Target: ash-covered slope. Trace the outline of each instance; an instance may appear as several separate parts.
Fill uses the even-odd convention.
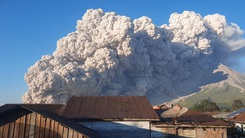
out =
[[[57,42],[57,48],[52,55],[46,55],[29,68],[24,77],[29,89],[22,97],[24,103],[64,103],[70,96],[75,95],[146,95],[152,104],[157,104],[167,101],[195,92],[200,86],[200,84],[211,83],[202,81],[202,76],[204,71],[215,63],[225,62],[228,57],[223,55],[232,55],[233,51],[241,49],[244,45],[243,32],[238,25],[231,23],[227,23],[225,17],[219,14],[209,15],[203,17],[199,14],[192,11],[184,11],[182,14],[174,13],[170,16],[169,23],[161,26],[156,26],[150,18],[144,16],[138,19],[132,20],[128,17],[119,15],[113,12],[105,12],[101,9],[94,10],[90,9],[84,15],[81,20],[77,21],[76,31],[72,32]]]
[[[186,96],[180,97],[177,99],[170,101],[172,102],[167,102],[167,104],[176,104],[176,103],[180,104],[184,106],[190,107],[196,103],[197,103],[203,99],[208,99],[215,102],[222,108],[231,108],[233,101],[233,100],[238,99],[242,100],[245,104],[245,76],[237,72],[222,64],[219,64],[214,70],[214,67],[210,68],[203,74],[201,84],[205,84],[204,85],[200,85],[200,91],[197,92]],[[209,72],[213,69],[212,73]]]
[[[216,74],[218,73],[223,74],[219,76],[223,78],[211,78],[213,77],[208,78],[208,74],[204,74],[207,75],[207,79],[220,79],[221,81],[214,83],[212,83],[202,87],[202,89],[206,89],[211,88],[209,89],[216,87],[221,87],[225,85],[226,84],[228,84],[236,88],[240,89],[240,92],[243,93],[245,92],[245,76],[237,72],[226,66],[222,64],[220,64],[217,69],[213,70],[213,73]]]

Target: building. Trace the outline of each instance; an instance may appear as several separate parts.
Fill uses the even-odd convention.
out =
[[[164,110],[160,109],[154,110],[152,106],[149,102],[146,97],[142,96],[72,96],[66,104],[7,104],[0,107],[0,138],[17,137],[17,136],[22,137],[44,138],[48,137],[83,138],[92,137],[90,138],[101,137],[110,138],[119,137],[147,138],[152,137],[156,138],[169,137],[193,137],[204,138],[208,137],[210,138],[214,137],[227,138],[227,130],[230,126],[223,121],[204,114],[202,112],[194,111],[188,111],[178,118],[178,122],[173,123],[171,118],[161,118],[160,115]]]
[[[177,118],[179,122],[175,123],[174,123],[171,118],[163,118],[158,122],[153,122],[152,125],[152,130],[154,130],[156,136],[160,138],[161,137],[184,137],[213,138],[227,138],[227,129],[231,127],[230,125],[223,121],[212,117],[201,112],[192,110],[189,110],[181,116]],[[156,110],[156,111],[159,115],[165,110]]]
[[[87,97],[73,97],[67,102],[66,106],[62,115],[73,120],[75,120],[81,124],[98,132],[100,137],[134,137],[147,138],[151,137],[151,125],[152,121],[159,121],[159,117],[154,110],[149,102],[146,97],[142,96],[89,96]]]
[[[54,112],[59,112],[59,111],[63,105],[29,105],[21,104],[17,105],[13,104],[7,104],[0,107],[0,138],[28,138],[26,137],[33,138],[43,138],[54,137],[61,138],[59,137],[66,138],[94,138],[98,137],[97,132],[68,119]]]
[[[231,117],[231,118],[228,119],[229,122],[234,125],[235,129],[233,130],[233,134],[238,136],[241,137],[245,137],[245,112],[241,112],[241,113]]]
[[[147,137],[145,138],[151,137],[151,125],[152,121],[159,121],[159,117],[153,109],[151,105],[144,96],[75,96],[70,98],[66,104],[29,104],[5,105],[0,108],[0,118],[1,122],[0,127],[0,136],[6,137],[17,136],[17,135],[31,137],[44,137],[58,135],[61,137],[74,137],[78,135],[82,137]]]

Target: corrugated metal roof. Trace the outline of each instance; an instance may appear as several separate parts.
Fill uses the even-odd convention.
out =
[[[229,125],[225,122],[221,120],[205,114],[201,112],[193,110],[190,110],[186,112],[186,113],[179,117],[179,121],[188,123],[192,123],[205,125],[222,126],[227,126]]]
[[[184,125],[196,125],[213,126],[230,126],[227,123],[221,120],[205,114],[202,112],[197,111],[193,110],[188,110],[187,112],[182,115],[183,116],[178,117],[178,123]],[[159,124],[163,123],[164,124],[168,123],[172,123],[172,119],[171,118],[169,119],[161,118],[161,122],[159,122]],[[157,113],[160,114],[166,110],[156,110]]]
[[[81,118],[97,119],[108,120],[159,120],[159,116],[158,116],[145,96],[74,96],[70,98],[70,99],[67,103],[62,114],[64,116],[68,118],[78,119]]]
[[[231,118],[235,117],[235,116],[240,114],[241,113],[245,112],[245,108],[241,108],[241,109],[235,111],[226,116],[226,118]]]
[[[245,121],[245,112],[243,112],[229,119],[229,121],[237,122],[241,122],[244,123]]]

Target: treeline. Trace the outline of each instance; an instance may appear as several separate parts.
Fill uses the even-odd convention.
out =
[[[202,100],[198,103],[194,104],[191,108],[193,110],[208,112],[216,111],[220,111],[220,109],[215,102],[212,101],[208,99],[204,99]],[[234,101],[233,99],[232,107],[230,109],[228,108],[222,111],[232,111],[237,110],[244,107],[244,106],[243,102],[239,99],[235,99]]]

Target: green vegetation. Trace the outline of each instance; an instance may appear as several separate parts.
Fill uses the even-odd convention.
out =
[[[232,110],[237,110],[244,107],[244,106],[241,100],[239,99],[235,99],[233,102],[232,106]]]
[[[237,105],[232,105],[234,104],[234,100],[238,99],[242,102],[245,102],[245,94],[240,92],[240,89],[232,86],[230,84],[226,83],[221,87],[210,88],[208,87],[204,88],[202,91],[195,94],[179,102],[178,104],[182,105],[180,106],[188,107],[190,108],[194,106],[194,104],[198,104],[201,100],[205,99],[209,99],[211,101],[215,102],[219,108],[219,109],[223,111],[234,110],[235,107],[233,106],[238,106],[238,108],[240,108],[239,104]]]
[[[216,103],[211,101],[207,99],[205,99],[201,100],[199,103],[194,104],[192,108],[191,106],[191,109],[199,111],[209,112],[214,111],[219,111],[220,110]]]

